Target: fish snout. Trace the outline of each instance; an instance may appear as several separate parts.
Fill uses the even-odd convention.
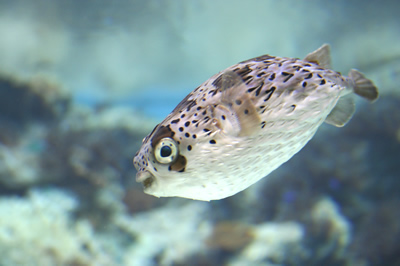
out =
[[[146,189],[150,187],[154,182],[155,181],[155,177],[148,171],[139,171],[136,175],[136,182],[141,183],[144,187]]]

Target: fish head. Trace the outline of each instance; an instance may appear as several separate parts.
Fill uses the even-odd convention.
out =
[[[244,153],[248,144],[246,140],[258,132],[262,125],[259,117],[251,100],[246,93],[247,89],[241,78],[231,71],[212,77],[210,82],[203,84],[186,97],[172,112],[165,120],[155,127],[153,131],[144,139],[142,146],[134,159],[134,164],[137,170],[136,181],[143,184],[145,193],[159,197],[181,197],[202,200],[211,200],[224,198],[232,195],[245,188],[246,180],[237,177],[244,175],[251,165],[252,155],[246,157]]]
[[[196,178],[197,172],[194,165],[190,165],[190,161],[196,160],[191,153],[194,146],[200,146],[201,143],[195,134],[195,139],[191,134],[190,139],[185,137],[185,133],[180,132],[179,129],[175,129],[169,124],[159,124],[154,129],[143,141],[142,146],[134,158],[133,163],[137,170],[136,181],[143,185],[145,193],[158,197],[171,197],[175,196],[189,198],[194,198],[193,193],[199,192],[197,188],[201,186]]]
[[[137,170],[136,181],[143,185],[145,193],[158,197],[179,197],[203,200],[217,199],[232,195],[229,191],[230,187],[225,183],[234,184],[228,177],[234,175],[228,162],[240,161],[241,154],[235,158],[234,153],[237,148],[233,147],[237,141],[219,128],[221,122],[214,119],[201,119],[196,113],[186,114],[186,117],[178,122],[176,118],[172,117],[161,123],[144,139],[141,147],[135,156],[133,162]],[[198,125],[196,121],[204,121]]]

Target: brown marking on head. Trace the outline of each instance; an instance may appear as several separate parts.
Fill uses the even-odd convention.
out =
[[[151,144],[152,148],[155,148],[156,144],[163,138],[168,137],[173,138],[173,137],[175,134],[175,132],[171,130],[170,125],[166,126],[165,126],[161,125],[163,126],[158,126],[158,128],[154,130],[154,133],[151,139]]]
[[[171,171],[184,172],[187,162],[186,158],[184,156],[180,155],[179,156],[174,163],[169,166],[169,170]]]

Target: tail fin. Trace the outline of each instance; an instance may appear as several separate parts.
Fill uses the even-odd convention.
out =
[[[378,91],[377,87],[374,85],[372,81],[368,79],[360,72],[354,69],[350,70],[349,75],[349,76],[352,81],[353,79],[354,85],[354,93],[372,102],[376,100],[377,100],[379,94]]]

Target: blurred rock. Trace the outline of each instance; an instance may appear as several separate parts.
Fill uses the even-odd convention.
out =
[[[243,248],[247,245],[253,240],[254,236],[253,232],[252,227],[243,223],[236,222],[230,221],[222,221],[214,225],[213,231],[209,238],[207,239],[207,243],[211,248],[218,249],[225,251],[234,252],[239,250]]]
[[[20,136],[27,131],[27,126],[37,123],[45,123],[56,122],[62,119],[69,109],[70,105],[70,96],[62,89],[60,85],[43,77],[38,77],[27,80],[20,80],[14,77],[0,74],[0,142],[6,144],[15,144],[18,136]]]

